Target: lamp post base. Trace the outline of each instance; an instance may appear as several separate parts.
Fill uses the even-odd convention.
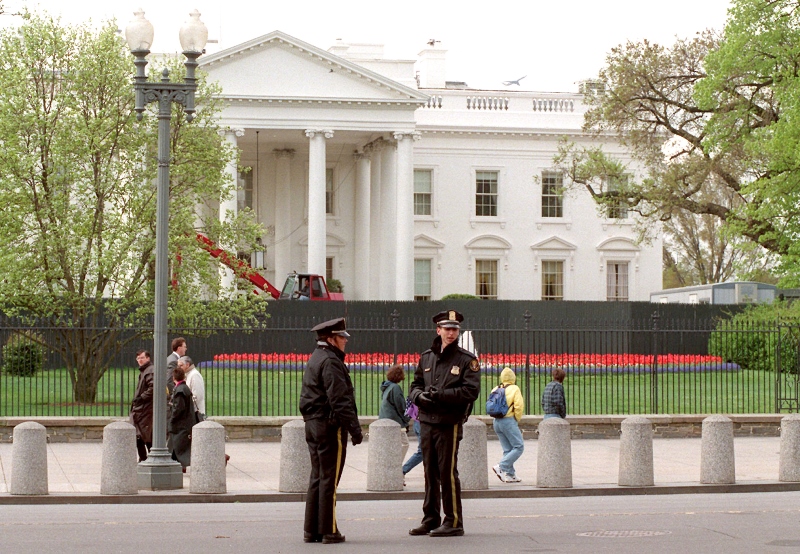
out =
[[[167,490],[175,490],[183,488],[183,474],[181,465],[169,456],[153,456],[152,450],[148,459],[138,464],[137,481],[139,490],[148,490],[152,491]]]

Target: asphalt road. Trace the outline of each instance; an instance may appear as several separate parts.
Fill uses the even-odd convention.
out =
[[[375,553],[501,553],[505,552],[604,553],[787,553],[800,551],[800,492],[777,493],[471,500],[464,502],[466,536],[453,538],[410,537],[406,532],[421,518],[421,501],[339,502],[337,519],[348,542],[339,545],[303,544],[302,539],[303,504],[290,503],[125,505],[7,505],[0,510],[0,551],[4,553],[41,554],[98,553],[280,553],[329,551]]]

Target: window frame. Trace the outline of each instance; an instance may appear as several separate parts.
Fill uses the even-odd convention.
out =
[[[414,257],[414,301],[428,301],[432,299],[433,285],[433,259],[429,257]],[[428,262],[428,270],[427,274],[428,280],[427,284],[428,286],[428,294],[424,295],[418,294],[418,284],[419,282],[417,278],[419,274],[417,264],[419,262]]]
[[[563,172],[547,169],[543,169],[540,175],[541,182],[540,199],[541,204],[540,211],[540,218],[548,220],[564,218],[564,176]],[[560,189],[557,194],[546,194],[546,187],[550,187],[555,184],[545,182],[550,178],[557,177],[560,182],[554,185]],[[550,211],[554,209],[558,211],[557,215],[546,214],[545,211]],[[557,199],[557,206],[551,205],[550,199]],[[548,201],[546,204],[546,198]]]
[[[626,302],[630,300],[630,262],[622,260],[610,260],[606,262],[606,301],[611,302]],[[624,284],[620,284],[619,278],[622,274],[617,269],[625,267],[624,276]],[[619,295],[620,289],[624,289],[624,295]],[[612,295],[612,286],[616,294]],[[615,283],[611,282],[613,276]],[[612,273],[612,266],[614,270]]]
[[[541,265],[540,276],[541,276],[540,285],[540,299],[543,301],[563,301],[565,298],[565,288],[566,277],[565,266],[566,260],[559,258],[553,258],[549,259],[543,259],[540,261]],[[560,287],[560,296],[551,294],[546,294],[546,288],[551,286]],[[560,273],[556,274],[547,271],[547,267],[551,264],[559,264],[560,269]],[[546,282],[547,275],[560,275],[560,283],[552,283]]]
[[[433,203],[434,195],[434,172],[433,168],[419,167],[415,167],[413,171],[413,204],[414,216],[418,218],[432,218],[434,209]],[[417,192],[417,173],[421,174],[426,172],[429,176],[429,192]],[[422,204],[418,204],[417,199],[418,195],[427,195],[427,203],[428,213],[418,213],[417,208]]]
[[[618,196],[612,197],[609,195],[611,202],[606,203],[605,217],[608,219],[625,220],[629,219],[629,208],[626,201]],[[620,182],[629,182],[632,176],[626,173],[617,178],[606,178],[606,193],[618,191]]]
[[[476,169],[473,174],[473,188],[474,192],[473,213],[473,217],[480,219],[489,218],[497,218],[499,215],[499,202],[501,173],[499,169],[483,169]],[[492,172],[495,176],[494,185],[494,192],[479,192],[479,174],[487,174]],[[494,203],[479,203],[479,198],[493,198]],[[492,209],[493,213],[478,213],[480,208],[484,210],[488,207]],[[487,179],[481,179],[482,182]]]
[[[499,291],[500,287],[499,278],[499,259],[491,257],[489,258],[475,258],[475,295],[482,299],[491,299],[495,300],[499,298]],[[491,273],[482,272],[486,274],[494,276],[493,283],[489,282],[487,286],[494,286],[494,294],[481,294],[482,279],[480,279],[481,271],[481,265],[488,263],[494,265],[494,271]]]

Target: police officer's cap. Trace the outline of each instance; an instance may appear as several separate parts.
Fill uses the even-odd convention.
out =
[[[434,323],[439,327],[460,329],[460,324],[464,318],[462,314],[454,310],[446,310],[437,314],[432,318]]]
[[[317,338],[323,338],[334,335],[346,337],[350,337],[346,330],[345,318],[339,318],[323,322],[317,325],[310,330],[317,333]]]

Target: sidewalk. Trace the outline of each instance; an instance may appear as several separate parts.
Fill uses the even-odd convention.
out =
[[[638,490],[617,487],[619,441],[610,439],[598,440],[572,440],[573,489],[536,489],[537,440],[525,441],[525,452],[516,465],[517,474],[523,481],[518,484],[505,484],[500,482],[490,468],[501,458],[500,441],[488,440],[488,462],[489,490],[473,493],[481,497],[595,494],[671,494],[679,492],[697,492],[700,476],[701,440],[696,438],[654,440],[654,470],[656,487]],[[280,442],[228,442],[225,450],[231,457],[227,470],[227,495],[215,497],[218,502],[229,496],[249,497],[249,501],[288,500],[301,500],[303,495],[278,493]],[[102,443],[48,443],[48,478],[50,495],[71,497],[86,496],[99,497]],[[778,483],[780,437],[741,437],[735,439],[736,492],[748,490],[800,490],[800,484]],[[388,498],[397,495],[420,496],[424,489],[422,465],[418,466],[407,475],[405,491],[396,493],[370,493],[366,491],[368,446],[366,442],[356,447],[348,445],[346,463],[339,489],[340,499]],[[0,502],[8,502],[13,445],[4,442],[0,447]],[[157,492],[140,492],[154,501],[158,497],[184,495],[184,501],[205,501],[203,495],[189,495],[190,471],[184,478],[184,489],[179,491]],[[417,446],[412,438],[409,453]]]

